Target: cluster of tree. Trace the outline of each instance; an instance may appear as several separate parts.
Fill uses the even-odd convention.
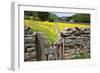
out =
[[[90,23],[90,14],[76,14],[68,17],[66,17],[66,21],[70,22],[68,21],[73,20],[75,21],[73,22],[77,22],[86,23]]]
[[[53,21],[58,20],[60,22],[70,22],[72,19],[74,23],[75,22],[86,23],[90,23],[90,14],[78,14],[80,13],[67,17],[69,16],[65,17],[59,17],[55,14],[47,12],[31,11],[25,11],[24,14],[25,15],[24,18],[27,19],[31,20],[30,19],[32,20],[39,21],[44,21],[55,22]]]
[[[34,11],[24,11],[24,19],[33,20],[39,20],[37,14],[38,16],[38,13]]]
[[[59,18],[58,17],[56,14],[54,14],[47,12],[42,12],[30,11],[25,11],[24,14],[24,18],[30,20],[43,21],[55,22],[53,21]]]

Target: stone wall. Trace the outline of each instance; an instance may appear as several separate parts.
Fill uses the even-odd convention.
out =
[[[66,28],[61,32],[61,36],[63,40],[64,38],[64,59],[75,59],[80,58],[78,59],[85,58],[90,58],[90,28],[81,28],[78,27],[74,28]]]
[[[36,61],[51,60],[56,60],[57,58],[57,48],[56,48],[51,47],[51,45],[49,45],[47,38],[43,32],[33,32],[31,28],[27,26],[24,26],[24,61],[28,61],[26,62],[31,61]]]
[[[26,26],[24,26],[24,61],[36,61],[37,59],[36,60],[36,55],[35,42],[35,36],[36,32],[33,32],[30,27]]]

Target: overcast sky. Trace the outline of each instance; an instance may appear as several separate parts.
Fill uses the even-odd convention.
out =
[[[62,12],[53,12],[53,14],[55,14],[59,17],[66,17],[74,15],[76,13],[72,13]]]

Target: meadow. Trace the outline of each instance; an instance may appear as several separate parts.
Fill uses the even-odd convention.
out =
[[[54,22],[43,21],[39,21],[27,20],[25,18],[24,23],[24,24],[30,27],[33,31],[38,32],[44,32],[44,34],[45,34],[47,38],[49,43],[55,42],[58,38],[58,33],[59,33],[65,28],[72,28],[76,27],[85,28],[90,28],[90,25],[86,24],[72,23],[68,23]]]

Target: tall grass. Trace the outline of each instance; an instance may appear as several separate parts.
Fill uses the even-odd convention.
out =
[[[89,28],[90,26],[91,25],[83,24],[73,24],[67,23],[63,23],[57,22],[59,23],[51,22],[45,22],[47,21],[43,22],[30,20],[26,20],[25,19],[24,24],[30,27],[30,29],[31,27],[33,31],[38,32],[45,32],[43,33],[47,36],[48,42],[50,42],[51,43],[56,41],[58,37],[57,32],[55,32],[55,28],[54,28],[56,23],[57,27],[57,28],[59,32],[63,30],[63,29],[67,27],[72,28],[76,27],[85,28]]]

